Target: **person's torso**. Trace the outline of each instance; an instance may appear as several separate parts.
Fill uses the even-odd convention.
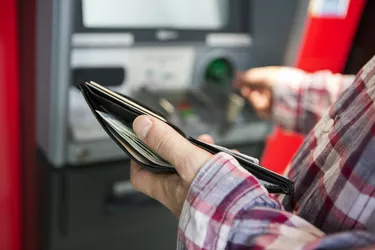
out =
[[[358,78],[345,92],[308,135],[289,167],[290,171],[288,175],[295,183],[295,191],[293,197],[280,197],[286,209],[291,210],[327,233],[355,229],[364,229],[375,232],[375,56],[363,69]]]

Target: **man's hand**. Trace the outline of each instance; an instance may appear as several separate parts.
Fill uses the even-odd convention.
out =
[[[288,67],[270,66],[268,67],[264,67],[254,68],[247,71],[243,73],[238,73],[234,83],[236,87],[240,88],[242,96],[248,100],[252,105],[259,116],[264,119],[268,119],[271,118],[273,101],[273,89],[276,84],[280,81],[284,81],[293,80],[293,78],[301,73],[301,70],[294,68]]]
[[[146,144],[157,152],[163,158],[176,168],[178,174],[154,174],[142,168],[132,161],[130,176],[131,182],[135,189],[157,200],[169,209],[174,215],[179,216],[190,186],[196,175],[200,169],[206,162],[212,158],[212,154],[192,144],[165,123],[152,117],[146,116],[140,116],[133,122],[133,128],[138,137]],[[214,143],[211,137],[204,135],[199,138],[207,143]]]
[[[273,86],[277,80],[277,74],[281,68],[277,67],[262,67],[260,68],[254,68],[249,70],[244,73],[238,73],[235,84],[241,89],[241,95],[245,98],[250,102],[260,118],[269,119],[271,115],[272,104],[273,100],[272,90]]]

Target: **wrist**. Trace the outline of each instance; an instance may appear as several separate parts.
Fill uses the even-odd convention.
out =
[[[243,208],[248,205],[258,205],[257,201],[268,194],[266,190],[253,175],[241,167],[237,161],[231,156],[225,153],[220,153],[215,155],[206,165],[202,167],[191,185],[180,215],[179,220],[178,237],[181,244],[188,248],[192,247],[198,243],[206,248],[210,249],[214,248],[211,244],[217,241],[219,237],[226,237],[227,231],[222,231],[214,226],[227,228],[226,227],[233,224],[236,217]],[[210,242],[203,242],[206,236],[210,235]]]
[[[207,209],[211,209],[211,212],[215,212],[218,208],[226,210],[222,203],[225,198],[226,207],[232,205],[245,193],[251,193],[251,197],[255,198],[261,195],[267,194],[266,190],[252,174],[240,166],[238,162],[231,156],[225,153],[218,153],[201,168],[191,184],[182,209],[180,220],[180,227],[184,227],[189,220],[191,213],[197,210],[204,213]],[[231,211],[235,213],[237,211],[233,210]]]

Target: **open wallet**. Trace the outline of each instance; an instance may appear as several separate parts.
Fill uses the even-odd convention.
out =
[[[152,116],[166,123],[193,144],[213,154],[224,152],[235,158],[241,166],[255,176],[268,191],[270,193],[277,193],[290,195],[293,191],[293,183],[287,178],[269,170],[259,165],[259,161],[252,157],[231,150],[224,147],[212,144],[208,144],[187,135],[179,128],[167,120],[165,116],[159,112],[138,102],[134,99],[109,89],[93,81],[80,83],[77,87],[81,92],[90,109],[98,121],[111,139],[133,160],[141,166],[155,173],[177,173],[175,168],[140,140],[135,134],[132,128],[132,125],[137,116],[144,115]]]

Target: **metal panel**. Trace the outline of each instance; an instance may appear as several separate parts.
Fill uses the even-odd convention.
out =
[[[285,53],[295,19],[298,8],[298,3],[302,0],[285,0],[281,1],[269,0],[251,0],[250,14],[251,34],[253,38],[252,57],[252,67],[260,66],[279,65],[283,65]]]
[[[49,160],[57,166],[65,163],[65,152],[67,140],[67,108],[68,88],[70,84],[70,48],[72,29],[72,0],[56,0],[52,1],[44,0],[38,0],[37,25],[38,35],[37,47],[38,55],[37,73],[38,77],[37,81],[38,85],[38,133],[37,135],[39,143],[46,153]]]
[[[297,60],[298,54],[299,49],[301,45],[305,29],[307,20],[308,8],[310,0],[298,0],[297,7],[295,15],[295,19],[293,20],[293,24],[292,29],[288,41],[286,49],[284,56],[284,65],[289,66],[295,66]]]
[[[126,185],[129,178],[129,161],[122,161],[90,166],[83,169],[63,169],[55,170],[50,166],[45,166],[47,177],[45,199],[47,206],[44,215],[47,220],[44,236],[44,249],[53,250],[83,250],[87,249],[96,250],[106,249],[110,250],[131,249],[155,249],[155,243],[161,249],[175,249],[177,228],[178,221],[168,210],[159,203],[134,192],[130,189],[113,199],[109,199],[113,183],[121,182]]]

